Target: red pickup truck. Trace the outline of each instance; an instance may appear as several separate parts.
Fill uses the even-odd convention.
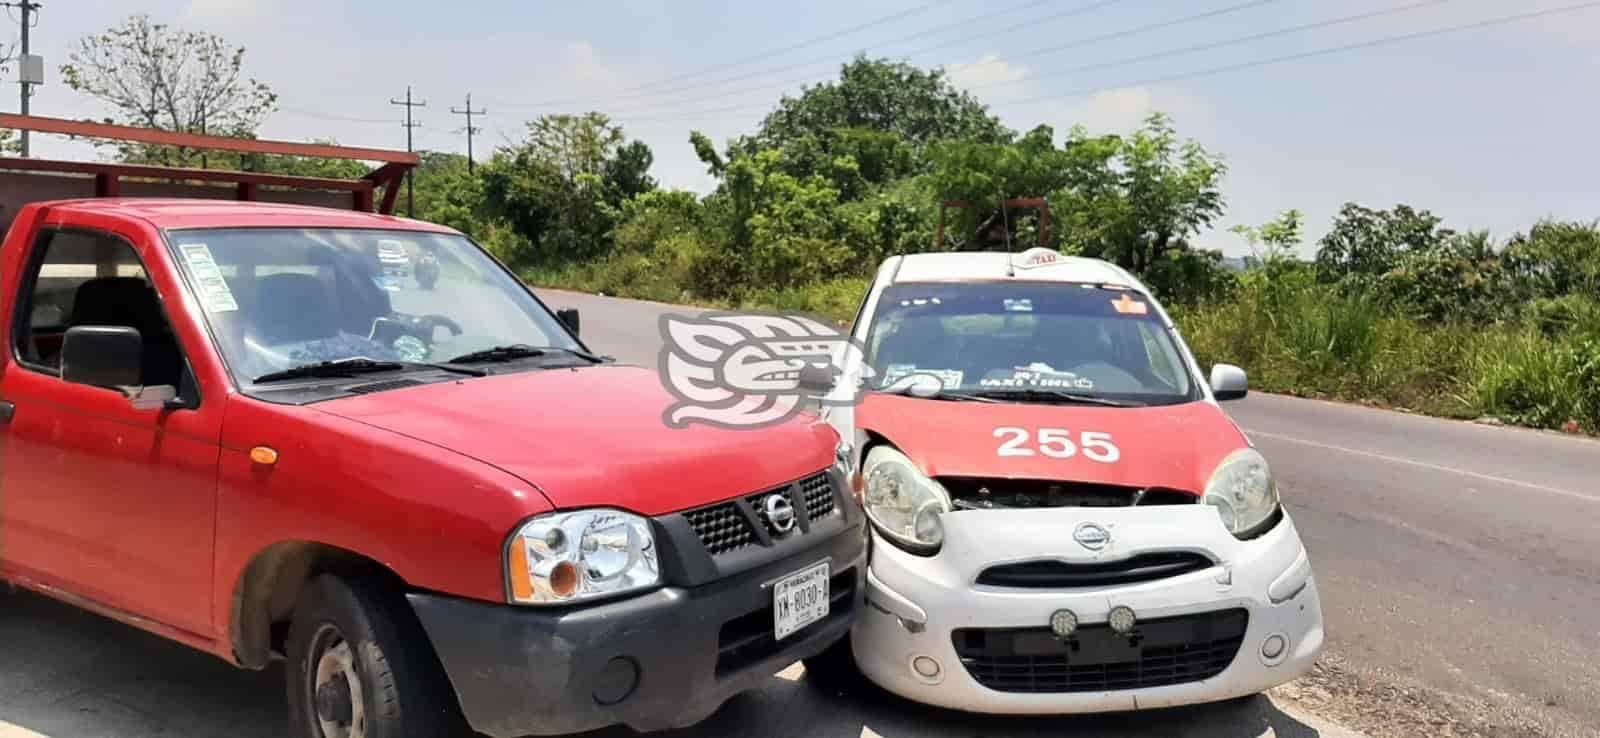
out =
[[[861,601],[865,540],[861,514],[848,494],[835,431],[809,416],[763,430],[671,429],[660,418],[672,399],[652,371],[596,357],[578,338],[575,315],[560,319],[492,257],[450,228],[364,212],[257,202],[95,198],[28,203],[16,211],[0,258],[0,580],[77,605],[256,670],[285,658],[291,735],[324,738],[455,735],[466,727],[491,736],[572,733],[620,723],[647,731],[689,725],[794,660],[818,654],[846,633]],[[799,590],[822,603],[797,611],[775,602],[776,593]],[[434,266],[425,286],[413,272],[424,261]],[[782,508],[791,521],[756,512]]]

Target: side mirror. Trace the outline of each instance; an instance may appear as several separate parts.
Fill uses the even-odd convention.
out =
[[[141,384],[143,363],[142,336],[136,328],[117,326],[77,326],[67,330],[64,336],[60,356],[61,379],[68,382],[116,390]]]
[[[556,311],[557,318],[575,335],[579,334],[580,330],[580,322],[579,311],[574,308],[565,308]]]
[[[1226,364],[1217,364],[1212,367],[1210,378],[1210,385],[1214,396],[1217,401],[1226,401],[1240,399],[1246,397],[1248,393],[1248,382],[1246,372],[1237,366]]]
[[[831,391],[836,384],[835,369],[832,365],[807,364],[799,370],[798,379],[798,388],[814,395],[824,395]]]

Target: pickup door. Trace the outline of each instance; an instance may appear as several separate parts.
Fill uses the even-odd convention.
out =
[[[211,605],[217,461],[224,391],[198,392],[182,344],[167,318],[184,305],[158,233],[109,220],[96,231],[48,227],[28,244],[14,236],[4,257],[5,292],[2,334],[7,342],[0,396],[0,569],[63,595],[205,639],[212,639]],[[61,334],[78,325],[122,325],[139,329],[146,348],[142,380],[148,385],[183,384],[195,408],[139,410],[119,391],[63,382],[58,369]]]

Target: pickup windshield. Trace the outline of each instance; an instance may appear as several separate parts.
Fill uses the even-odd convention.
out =
[[[1135,293],[1069,283],[911,283],[892,286],[881,296],[868,338],[868,359],[876,373],[874,384],[883,389],[917,373],[937,378],[946,395],[1057,404],[1144,405],[1173,404],[1196,399],[1191,374],[1173,337],[1151,304]]]
[[[525,288],[463,236],[392,230],[272,228],[179,230],[168,233],[173,251],[197,297],[231,372],[241,384],[306,365],[360,359],[414,366],[440,362],[498,346],[526,344],[572,352],[582,348]]]

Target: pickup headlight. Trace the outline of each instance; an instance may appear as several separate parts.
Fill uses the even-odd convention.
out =
[[[514,604],[537,605],[561,604],[647,589],[659,585],[660,579],[657,555],[648,519],[609,508],[542,515],[525,523],[508,541],[506,568],[510,601]]]
[[[1270,522],[1279,508],[1279,496],[1266,459],[1254,449],[1246,448],[1232,453],[1219,464],[1206,486],[1202,502],[1215,506],[1224,524],[1236,537],[1247,538],[1259,532],[1262,527]]]
[[[894,544],[914,553],[932,554],[942,545],[943,531],[940,516],[951,509],[949,494],[939,483],[923,474],[910,459],[895,449],[885,446],[878,446],[869,451],[862,466],[865,486],[863,504],[865,512],[878,531]]]

